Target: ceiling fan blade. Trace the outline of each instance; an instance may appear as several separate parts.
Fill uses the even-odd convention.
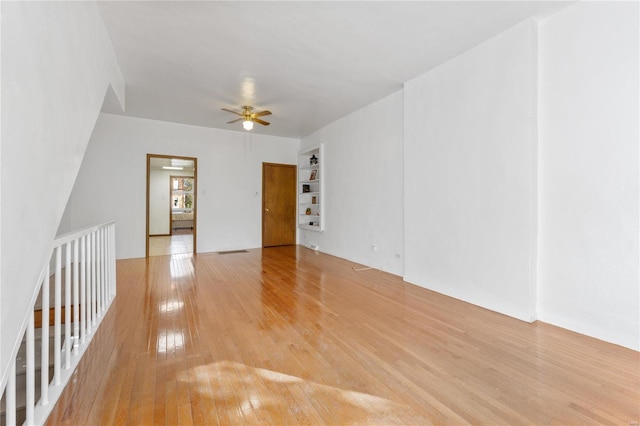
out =
[[[265,110],[263,111],[252,114],[255,116],[253,117],[259,117],[267,115],[271,115],[272,113],[268,110]]]
[[[270,124],[270,123],[260,119],[256,118],[253,119],[255,120],[252,120],[262,125],[265,125],[266,126]]]
[[[221,108],[221,110],[225,111],[241,116],[242,116],[244,115],[240,113],[226,108]]]
[[[227,122],[227,124],[235,123],[243,120],[243,118],[240,118]]]

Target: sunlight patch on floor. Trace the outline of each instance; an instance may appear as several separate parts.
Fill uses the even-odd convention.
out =
[[[307,413],[307,420],[314,424],[317,419],[326,419],[328,415],[337,424],[410,424],[423,423],[424,419],[405,405],[383,398],[365,393],[316,383],[297,377],[265,369],[252,367],[243,364],[226,361],[195,367],[179,374],[178,381],[189,382],[191,389],[198,389],[200,398],[210,400],[217,413],[236,422],[251,422],[263,418],[280,419],[283,423],[296,422],[302,412]]]

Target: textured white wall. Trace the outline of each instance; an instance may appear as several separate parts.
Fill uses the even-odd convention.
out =
[[[2,101],[1,226],[2,235],[0,325],[2,381],[4,381],[8,359],[28,314],[27,304],[33,298],[38,276],[49,255],[49,251],[95,122],[110,84],[121,99],[124,95],[124,83],[108,36],[94,2],[2,2]]]
[[[399,275],[403,274],[403,245],[402,186],[403,172],[402,143],[403,133],[402,128],[403,98],[402,91],[398,91],[331,124],[303,139],[302,146],[308,147],[323,141],[325,154],[324,165],[325,195],[323,199],[325,215],[325,231],[321,233],[304,230],[299,231],[300,244],[307,245],[311,244],[318,245],[321,251]],[[377,251],[372,251],[372,245],[377,246]]]
[[[234,131],[208,128],[106,114],[101,114],[91,139],[66,212],[71,227],[75,229],[113,219],[117,219],[116,252],[117,258],[132,258],[145,256],[145,221],[146,153],[193,157],[198,158],[198,208],[197,251],[202,252],[261,247],[261,220],[262,162],[296,164],[299,140]],[[124,204],[126,209],[119,207]]]
[[[536,180],[535,100],[536,96],[536,25],[531,21],[525,21],[421,76],[405,84],[404,158],[405,280],[472,303],[528,321],[535,320],[535,272]]]
[[[540,175],[539,312],[542,320],[589,335],[640,350],[639,191],[639,8],[637,2],[580,2],[544,20],[540,28]]]

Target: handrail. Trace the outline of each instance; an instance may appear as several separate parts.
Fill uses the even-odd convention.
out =
[[[62,235],[54,240],[51,247],[51,256],[42,268],[19,334],[21,338],[15,342],[9,364],[0,382],[0,394],[6,395],[6,424],[12,424],[20,420],[17,416],[16,365],[23,338],[26,333],[26,389],[19,395],[25,398],[26,424],[43,424],[84,353],[116,294],[115,255],[115,220]],[[34,329],[34,307],[40,296],[42,304],[42,329],[40,342],[36,341]],[[49,309],[54,312],[53,337],[53,379],[49,380],[49,362]],[[37,388],[35,379],[38,360],[34,357],[36,344],[40,345],[41,384]],[[52,258],[56,260],[53,269],[53,295],[54,307],[50,308],[50,267]],[[64,308],[64,320],[62,314]]]
[[[54,241],[52,244],[52,250],[59,246],[67,243],[81,236],[95,231],[100,228],[105,227],[109,225],[116,225],[116,220],[110,220],[112,221],[105,222],[98,225],[90,226],[77,231],[73,231],[56,236]]]

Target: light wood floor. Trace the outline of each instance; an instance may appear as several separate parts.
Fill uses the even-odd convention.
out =
[[[149,236],[149,256],[154,256],[180,254],[185,254],[192,253],[193,249],[193,234],[191,230],[180,230],[169,236]]]
[[[350,262],[297,247],[282,247],[225,255],[215,253],[126,260],[117,263],[118,296],[91,346],[50,417],[49,424],[91,425],[202,424],[512,424],[636,424],[640,418],[640,353],[541,323],[528,324],[402,282],[400,278],[376,271],[354,272]]]

